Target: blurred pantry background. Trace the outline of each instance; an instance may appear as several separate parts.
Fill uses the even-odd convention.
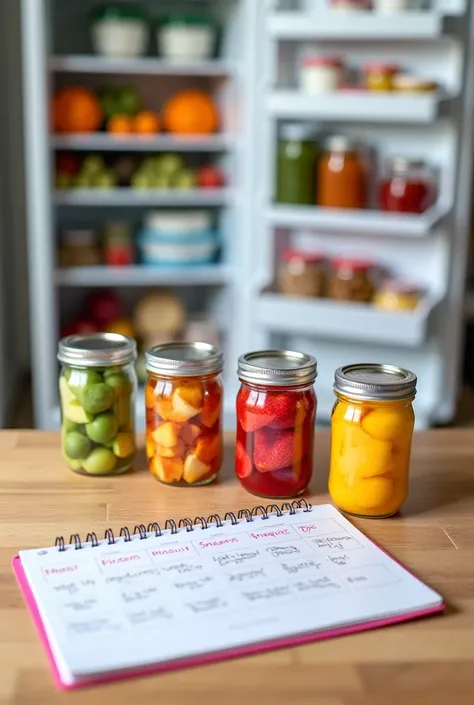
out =
[[[332,405],[332,375],[337,365],[360,361],[388,362],[410,368],[420,376],[416,410],[419,427],[473,420],[474,296],[470,291],[471,192],[474,145],[474,13],[466,0],[149,0],[139,2],[84,0],[3,0],[0,9],[0,76],[4,107],[0,117],[0,252],[1,262],[0,351],[0,409],[2,425],[59,427],[56,350],[59,337],[70,332],[115,331],[137,336],[142,352],[149,344],[177,338],[206,340],[222,346],[227,360],[225,424],[233,427],[237,354],[254,347],[286,347],[308,351],[318,358],[319,421],[328,422]]]

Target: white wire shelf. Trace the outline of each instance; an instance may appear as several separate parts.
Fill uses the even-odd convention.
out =
[[[336,209],[313,206],[303,206],[276,204],[272,205],[267,211],[267,222],[275,227],[284,228],[306,228],[322,231],[343,233],[347,234],[358,233],[366,235],[387,235],[407,237],[423,237],[429,235],[431,231],[449,211],[449,207],[438,203],[422,214],[413,214],[397,213],[374,210]]]
[[[135,265],[118,267],[99,266],[83,267],[59,268],[55,270],[54,278],[56,285],[61,286],[105,287],[122,286],[164,286],[169,285],[184,286],[207,285],[224,285],[230,282],[232,277],[232,270],[230,266],[222,264],[212,264],[210,265],[182,266],[167,267],[163,266]]]
[[[292,297],[269,291],[261,293],[256,306],[256,318],[259,325],[271,331],[310,335],[328,339],[364,342],[373,342],[379,344],[392,344],[402,347],[414,347],[426,341],[428,333],[430,317],[442,299],[442,295],[428,294],[413,311],[389,311],[378,308],[370,304],[337,301],[328,299],[316,299]]]
[[[96,133],[69,135],[53,135],[50,140],[51,147],[56,150],[99,151],[114,151],[159,152],[163,151],[182,152],[218,152],[228,150],[236,144],[236,136],[220,133],[200,137],[192,135],[179,137],[167,134],[160,134],[148,136],[116,135],[100,132]]]
[[[437,37],[442,33],[443,23],[442,16],[433,12],[413,11],[394,13],[389,16],[373,12],[341,13],[317,12],[276,12],[270,15],[267,21],[267,29],[271,37],[286,40],[315,39],[347,39],[358,40],[373,39],[379,41],[383,39],[428,39]]]
[[[352,90],[342,90],[322,95],[308,95],[295,90],[276,89],[270,92],[267,98],[267,109],[271,115],[278,118],[311,119],[346,121],[365,121],[379,123],[393,123],[400,122],[427,123],[433,121],[438,115],[440,102],[455,96],[450,96],[440,91],[416,94],[412,93],[385,92]]]
[[[54,192],[53,199],[54,204],[60,206],[114,207],[171,206],[186,206],[207,207],[228,205],[232,198],[232,192],[228,189],[136,189],[128,187],[111,189],[80,189],[58,190]]]
[[[176,63],[153,57],[144,57],[128,59],[117,59],[91,55],[66,55],[52,57],[49,61],[49,69],[54,72],[114,74],[156,75],[185,76],[229,76],[235,72],[235,64],[221,59],[206,60],[186,63]]]

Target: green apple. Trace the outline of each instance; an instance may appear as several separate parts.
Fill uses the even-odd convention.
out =
[[[171,179],[166,175],[162,174],[158,174],[151,177],[151,184],[153,188],[162,189],[166,189],[170,188],[171,184]]]
[[[141,171],[137,171],[133,176],[131,180],[131,184],[133,188],[138,189],[147,189],[151,188],[151,183],[152,177],[148,174]]]
[[[163,154],[157,158],[156,163],[156,168],[160,174],[164,174],[169,176],[174,175],[181,170],[185,169],[185,164],[182,156],[175,154]]]
[[[106,166],[103,158],[99,155],[94,155],[92,154],[85,157],[82,163],[80,171],[81,174],[86,174],[89,176],[95,176],[99,174],[105,170]]]
[[[114,174],[108,171],[96,175],[93,179],[92,184],[93,187],[103,189],[111,189],[116,186],[117,180]]]
[[[87,435],[93,442],[103,444],[112,440],[118,432],[118,425],[117,420],[113,414],[109,412],[105,412],[97,415],[86,427]]]
[[[171,178],[171,186],[178,189],[188,189],[192,188],[196,186],[196,178],[194,172],[188,169],[183,169],[175,173]]]

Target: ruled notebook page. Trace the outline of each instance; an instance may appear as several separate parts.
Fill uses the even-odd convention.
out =
[[[306,512],[298,509],[295,514],[271,515],[265,520],[258,516],[249,524],[244,518],[234,527],[227,521],[221,529],[214,525],[203,531],[198,525],[191,533],[181,528],[176,536],[167,531],[160,537],[150,535],[142,540],[136,534],[129,543],[120,538],[113,546],[102,540],[94,549],[88,543],[81,551],[69,546],[63,553],[56,548],[22,551],[20,557],[63,680],[69,684],[94,676],[273,640],[333,629],[433,608],[443,602],[439,595],[405,570],[374,545],[331,506],[323,505]]]

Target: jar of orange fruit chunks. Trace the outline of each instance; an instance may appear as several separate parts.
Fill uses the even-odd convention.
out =
[[[220,379],[223,363],[222,353],[214,346],[204,343],[191,343],[180,342],[158,345],[147,350],[145,354],[147,375],[145,390],[146,406],[146,449],[149,469],[155,477],[163,483],[183,486],[207,484],[215,479],[221,466],[223,450],[221,421],[222,403],[222,385]]]
[[[415,419],[412,403],[415,396],[417,379],[414,373],[391,365],[371,364],[355,364],[339,368],[335,373],[334,390],[337,398],[332,414],[331,458],[330,462],[329,489],[332,500],[343,511],[359,516],[383,518],[393,515],[401,508],[407,496],[411,447]]]

